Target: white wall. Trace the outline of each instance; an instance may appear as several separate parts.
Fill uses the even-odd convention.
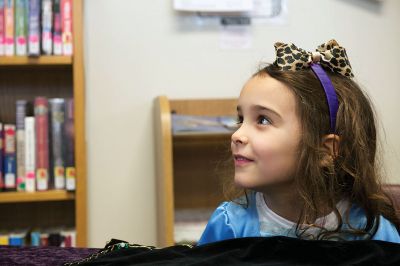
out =
[[[400,183],[400,178],[396,175],[400,170],[400,126],[398,122],[400,91],[400,70],[398,50],[400,39],[400,0],[384,0],[380,4],[372,0],[288,0],[289,20],[287,26],[252,26],[254,39],[252,49],[243,51],[226,51],[219,48],[219,31],[215,29],[181,30],[172,6],[172,0],[86,0],[84,13],[85,33],[85,51],[88,163],[88,189],[89,246],[102,247],[110,238],[119,238],[135,243],[155,245],[156,239],[155,170],[152,119],[153,98],[164,93],[171,98],[201,98],[236,97],[243,83],[256,68],[261,60],[272,62],[274,58],[273,43],[278,40],[291,41],[308,50],[315,49],[317,45],[332,38],[337,39],[347,50],[358,81],[367,89],[374,100],[386,132],[385,148],[387,153],[385,157],[392,182]]]

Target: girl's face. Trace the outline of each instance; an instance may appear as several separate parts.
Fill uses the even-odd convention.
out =
[[[298,157],[298,148],[300,140],[300,124],[296,109],[295,95],[288,87],[279,81],[267,75],[254,77],[247,82],[242,90],[239,98],[237,106],[239,127],[237,131],[232,135],[231,147],[234,158],[235,166],[235,182],[239,187],[261,191],[265,190],[272,186],[279,185],[292,184],[294,174]]]

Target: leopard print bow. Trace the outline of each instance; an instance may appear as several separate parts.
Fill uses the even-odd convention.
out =
[[[277,59],[274,63],[283,70],[287,70],[294,71],[309,68],[311,63],[320,63],[323,67],[347,77],[354,77],[351,66],[346,53],[345,48],[341,46],[333,39],[326,43],[319,45],[315,52],[308,52],[298,47],[291,43],[286,44],[279,42],[275,43],[275,47]]]

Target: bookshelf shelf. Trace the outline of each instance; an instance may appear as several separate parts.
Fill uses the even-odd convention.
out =
[[[0,203],[7,203],[28,202],[52,201],[58,201],[75,200],[75,194],[71,192],[68,192],[64,190],[49,190],[51,191],[36,192],[32,193],[24,192],[0,192]]]
[[[196,143],[201,145],[205,143],[217,143],[229,141],[231,137],[232,133],[223,133],[203,132],[186,132],[188,133],[183,133],[175,134],[172,136],[174,144],[175,145],[195,145]]]
[[[223,199],[221,183],[222,177],[230,174],[230,161],[232,157],[230,151],[230,141],[232,132],[185,132],[173,133],[171,113],[182,115],[226,116],[235,115],[237,103],[235,99],[207,99],[173,100],[169,99],[165,96],[160,96],[155,99],[154,123],[156,143],[157,181],[157,197],[158,246],[168,246],[173,245],[180,240],[173,237],[179,235],[179,214],[183,211],[188,211],[193,214],[209,209],[214,210]]]
[[[25,56],[9,56],[11,57],[4,56],[0,57],[0,66],[22,66],[29,65],[27,66],[44,65],[71,65],[73,61],[72,56],[53,56],[48,56],[31,57]]]

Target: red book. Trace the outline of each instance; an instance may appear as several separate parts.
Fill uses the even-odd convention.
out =
[[[48,102],[47,98],[43,97],[36,97],[34,104],[35,119],[36,146],[36,178],[37,190],[48,190],[49,186],[49,134],[48,130],[49,126],[48,115]]]
[[[73,38],[72,31],[73,33],[72,20],[72,0],[61,0],[61,9],[62,33],[63,51],[63,55],[72,55],[73,53]]]
[[[5,7],[5,0],[0,0],[0,56],[4,55],[5,53],[5,19],[4,15]]]

